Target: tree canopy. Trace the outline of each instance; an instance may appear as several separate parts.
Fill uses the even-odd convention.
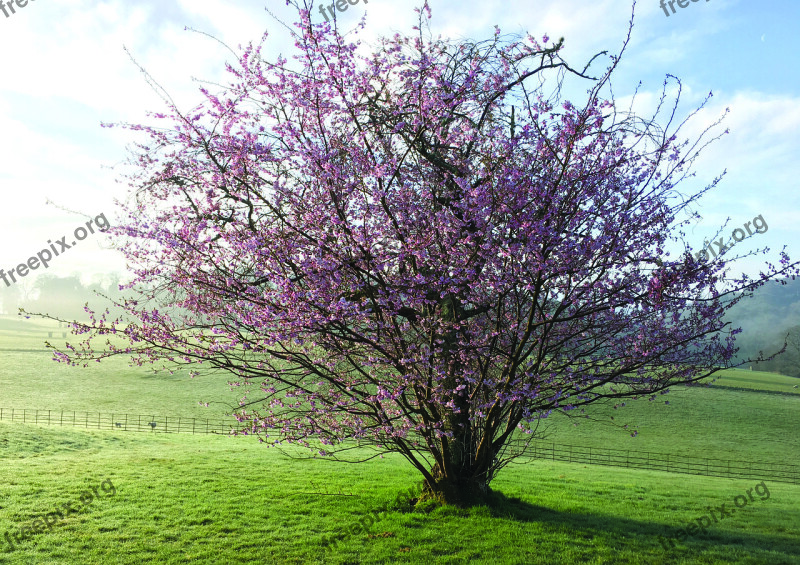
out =
[[[311,6],[303,3],[294,35],[298,52],[293,62],[261,58],[263,43],[245,47],[229,70],[234,82],[217,94],[204,87],[205,103],[186,114],[172,104],[158,117],[166,127],[127,126],[147,133],[152,142],[138,145],[129,179],[133,197],[112,229],[135,272],[139,298],[123,302],[128,317],[72,324],[88,340],[55,356],[71,364],[123,353],[142,363],[162,360],[198,371],[224,371],[246,391],[236,412],[242,433],[256,434],[269,445],[300,443],[325,456],[340,457],[354,439],[381,452],[399,452],[422,474],[427,496],[459,505],[486,494],[496,473],[521,452],[510,440],[555,412],[578,413],[591,403],[655,397],[677,383],[696,383],[731,363],[735,335],[722,320],[723,312],[744,295],[726,302],[725,297],[796,269],[787,256],[754,281],[744,275],[730,283],[723,262],[698,262],[689,250],[674,259],[665,254],[665,241],[695,214],[690,207],[722,177],[689,196],[676,191],[718,122],[693,142],[678,140],[677,105],[666,92],[680,81],[667,77],[655,114],[645,120],[610,97],[610,79],[627,45],[595,76],[591,65],[575,69],[560,57],[564,41],[495,35],[484,41],[450,41],[425,34],[432,15],[425,3],[414,35],[383,38],[367,57],[328,23],[311,23]],[[589,85],[585,103],[562,100],[562,82],[570,77]],[[95,350],[91,338],[111,334],[127,338],[129,346]]]

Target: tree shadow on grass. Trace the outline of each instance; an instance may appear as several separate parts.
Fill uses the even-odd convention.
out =
[[[469,517],[478,514],[487,514],[491,517],[525,523],[535,523],[566,531],[575,538],[590,540],[596,537],[613,539],[621,546],[627,545],[632,548],[652,547],[655,551],[674,556],[681,554],[685,556],[702,552],[738,551],[763,552],[769,552],[774,563],[800,563],[800,539],[787,535],[724,531],[721,524],[680,541],[676,537],[678,530],[686,524],[676,522],[668,524],[586,513],[565,512],[529,503],[517,497],[509,497],[498,491],[492,491],[483,505],[463,508],[453,506],[429,505],[415,508],[412,512],[434,512],[438,516],[454,516]]]

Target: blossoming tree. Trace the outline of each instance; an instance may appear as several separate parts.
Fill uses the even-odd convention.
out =
[[[311,23],[309,6],[302,5],[294,34],[299,53],[292,65],[283,57],[271,63],[261,57],[262,44],[242,49],[230,85],[216,94],[204,88],[205,104],[186,114],[170,103],[163,128],[136,126],[153,140],[138,148],[129,179],[136,195],[113,229],[137,278],[129,285],[140,295],[123,303],[126,319],[96,315],[90,324],[72,324],[87,340],[55,353],[59,360],[77,365],[112,355],[130,355],[139,363],[160,361],[225,372],[246,391],[236,412],[240,432],[256,434],[269,445],[299,443],[324,456],[339,457],[355,444],[402,455],[423,475],[424,497],[462,505],[486,495],[495,473],[525,449],[516,441],[554,411],[576,415],[593,403],[653,397],[677,383],[693,384],[731,363],[734,338],[721,321],[730,290],[752,288],[796,267],[787,259],[754,281],[744,275],[730,288],[722,262],[697,263],[689,251],[670,260],[663,243],[682,224],[675,219],[720,179],[689,197],[676,191],[702,146],[679,142],[665,91],[652,120],[643,120],[603,95],[626,44],[599,75],[570,67],[559,55],[563,42],[529,36],[505,42],[498,33],[483,42],[432,40],[422,32],[432,15],[426,3],[414,35],[384,38],[369,57],[328,23]],[[561,100],[562,84],[567,79],[590,85],[584,105]],[[92,339],[113,334],[128,340],[122,347],[113,339],[100,351]],[[665,109],[671,120],[664,129],[655,122]],[[551,92],[544,91],[547,75],[556,82]]]

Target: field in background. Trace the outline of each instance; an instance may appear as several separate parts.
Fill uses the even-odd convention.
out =
[[[800,563],[800,486],[767,481],[771,498],[752,502],[739,512],[667,552],[657,540],[698,517],[754,487],[757,480],[726,479],[543,461],[509,466],[492,485],[510,500],[498,511],[479,508],[462,513],[443,508],[429,513],[391,513],[371,526],[372,538],[362,531],[346,538],[326,557],[322,538],[354,523],[419,480],[404,460],[394,455],[357,465],[291,458],[260,445],[254,438],[144,434],[52,428],[0,423],[0,562],[21,563],[467,563],[636,563],[659,564],[684,563]],[[715,384],[748,389],[678,387],[653,401],[629,402],[625,408],[599,407],[591,415],[600,422],[550,418],[547,441],[711,457],[800,463],[797,425],[800,420],[800,397],[790,385],[800,380],[749,371],[728,371]],[[179,415],[217,418],[236,402],[238,391],[230,391],[224,375],[189,379],[184,371],[154,375],[145,367],[131,367],[121,358],[82,369],[55,363],[41,345],[48,332],[68,331],[40,320],[0,319],[0,406],[7,407]],[[76,499],[84,488],[98,485],[105,477],[113,480],[118,494],[95,502],[87,513],[73,516],[9,554],[4,536],[61,503]],[[607,424],[613,422],[638,425],[638,437]],[[219,401],[203,409],[198,401]],[[67,341],[54,332],[53,343]],[[305,450],[287,451],[299,457]]]
[[[52,352],[43,345],[45,340],[56,346],[79,341],[67,328],[59,328],[57,323],[47,320],[0,317],[0,407],[7,408],[104,412],[123,412],[131,414],[169,415],[202,418],[219,418],[236,405],[241,391],[231,392],[226,375],[189,377],[187,370],[177,370],[172,374],[163,370],[155,374],[156,365],[130,366],[130,358],[119,356],[85,367],[72,367],[52,360]],[[199,402],[214,402],[206,409]],[[54,337],[47,337],[51,331]]]
[[[723,376],[710,386],[727,387],[735,387],[747,389],[758,390],[777,391],[790,394],[800,394],[800,378],[793,377],[767,372],[745,370],[743,369],[729,369],[721,373]],[[796,389],[794,385],[798,385]]]

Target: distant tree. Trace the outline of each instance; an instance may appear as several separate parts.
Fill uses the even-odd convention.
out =
[[[170,104],[165,127],[134,126],[153,137],[134,158],[141,171],[129,177],[137,199],[110,233],[128,238],[123,250],[143,290],[138,298],[123,302],[129,320],[98,319],[73,327],[96,338],[112,334],[129,339],[129,348],[98,352],[87,346],[54,353],[59,360],[77,365],[116,354],[132,355],[136,362],[204,363],[195,370],[225,371],[245,387],[256,385],[256,396],[244,396],[236,413],[243,433],[259,434],[269,444],[298,443],[338,457],[354,439],[381,452],[400,452],[423,476],[426,497],[461,505],[484,499],[497,472],[521,452],[508,443],[517,430],[528,432],[555,411],[570,415],[594,403],[654,397],[676,383],[692,384],[728,366],[735,348],[721,315],[747,292],[726,301],[732,290],[757,288],[770,278],[797,270],[784,253],[780,272],[772,267],[755,282],[744,275],[729,286],[722,261],[696,262],[689,249],[676,260],[662,258],[665,240],[677,227],[675,218],[721,179],[688,198],[675,191],[701,149],[676,139],[684,122],[670,131],[678,97],[663,128],[656,121],[665,107],[667,80],[654,117],[642,119],[603,96],[619,56],[594,80],[583,106],[561,100],[561,84],[569,76],[590,80],[587,68],[575,70],[560,57],[563,41],[503,41],[499,34],[484,42],[433,40],[422,36],[431,10],[420,10],[419,36],[384,38],[372,57],[361,58],[328,23],[312,24],[305,3],[297,27],[298,68],[262,59],[260,46],[246,48],[232,71],[237,81],[222,95],[203,90],[208,103],[186,115]],[[546,96],[542,82],[547,72],[556,73],[555,89]]]
[[[776,351],[786,349],[785,353],[773,359],[763,362],[761,365],[771,370],[787,375],[800,377],[800,326],[796,325],[775,335],[772,340],[770,350]]]
[[[24,302],[26,309],[34,309],[64,316],[75,317],[84,317],[83,308],[92,294],[82,284],[77,273],[67,277],[62,277],[52,274],[41,274],[32,285],[37,297],[29,299]]]
[[[120,300],[122,298],[122,294],[120,290],[121,282],[121,278],[120,273],[99,273],[93,276],[92,280],[87,289],[90,293],[99,294],[107,298]]]
[[[1,283],[0,284],[0,304],[2,309],[0,313],[8,315],[17,313],[22,301],[22,294],[19,286],[15,285],[7,286]]]
[[[800,325],[796,325],[788,329],[787,335],[787,344],[791,347],[793,351],[800,355]]]

